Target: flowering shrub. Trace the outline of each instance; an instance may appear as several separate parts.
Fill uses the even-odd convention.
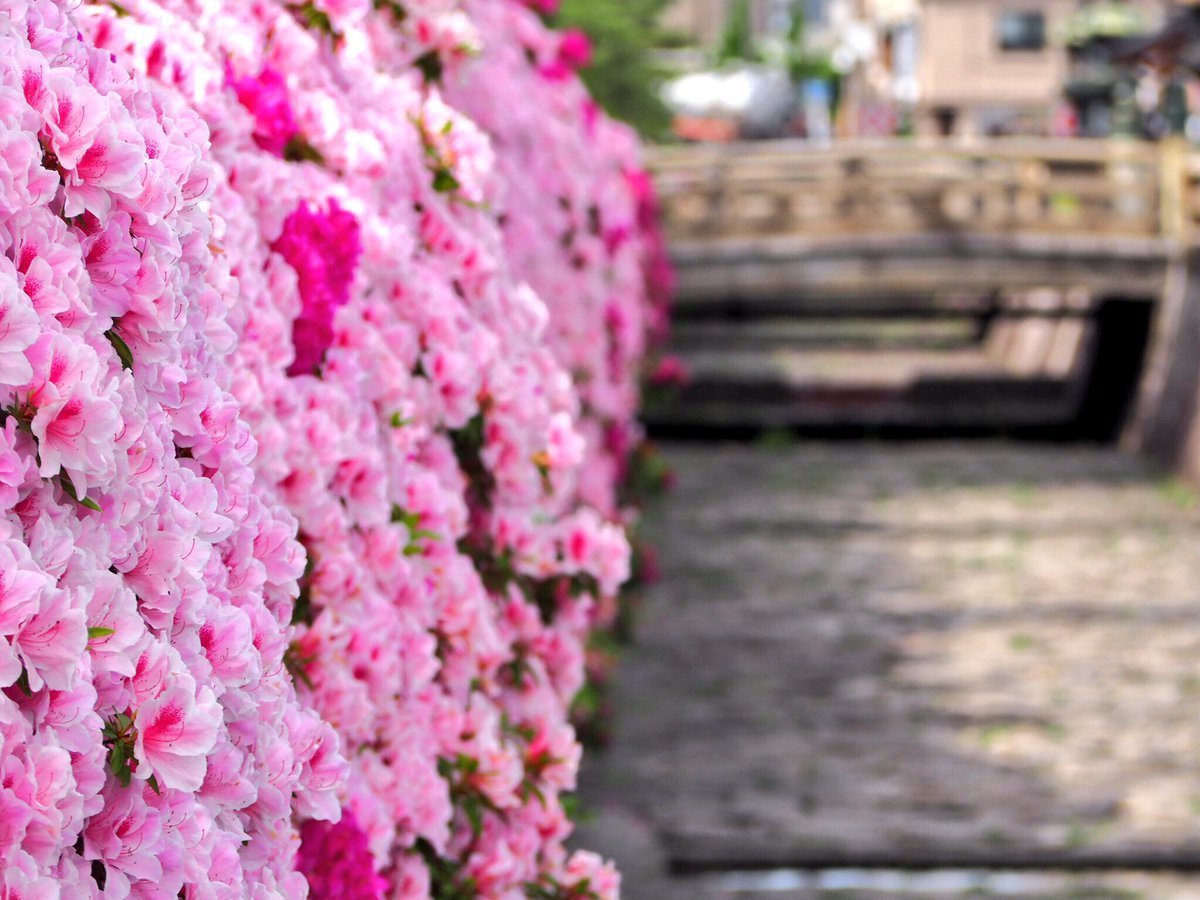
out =
[[[7,897],[174,895],[300,894],[305,884],[293,865],[298,838],[293,816],[336,817],[344,767],[333,730],[302,706],[283,664],[290,616],[304,562],[292,516],[268,495],[253,490],[255,441],[231,394],[236,294],[220,255],[210,209],[217,178],[207,154],[204,125],[179,97],[131,78],[107,53],[89,47],[58,2],[6,2],[0,26],[0,482],[5,514],[0,526],[0,868]]]
[[[650,194],[631,135],[601,117],[569,70],[586,57],[586,43],[550,33],[516,0],[124,1],[8,0],[0,4],[0,492],[8,512],[0,528],[1,848],[5,888],[27,896],[330,896],[581,898],[615,896],[618,876],[594,854],[563,851],[570,828],[560,797],[573,786],[580,751],[566,713],[582,683],[586,636],[609,619],[631,563],[617,487],[639,434],[633,420],[647,338],[662,329],[665,283]]]

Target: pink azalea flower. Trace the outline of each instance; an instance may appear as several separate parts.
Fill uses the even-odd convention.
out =
[[[43,573],[36,569],[25,546],[10,540],[0,541],[0,634],[11,636],[17,634],[22,627],[31,620],[41,607],[43,594],[53,587],[52,581]]]
[[[35,205],[48,202],[57,189],[59,182],[57,174],[42,166],[43,150],[34,136],[14,129],[5,129],[0,135],[0,212],[7,216],[19,213]]]
[[[37,315],[29,299],[5,269],[2,261],[0,265],[0,385],[22,385],[32,377],[32,368],[24,352],[36,341],[41,330]]]
[[[130,306],[130,289],[138,278],[142,257],[130,238],[131,218],[127,213],[112,214],[105,226],[90,216],[85,222],[86,236],[81,243],[85,262],[96,296],[96,306],[99,313],[115,319],[125,314]],[[165,287],[159,287],[159,294],[165,293]]]
[[[75,164],[69,166],[60,159],[64,169],[64,216],[73,217],[89,211],[105,222],[117,196],[134,198],[143,191],[148,173],[145,149],[135,132],[122,133],[108,121],[92,137],[90,144]]]
[[[586,883],[588,889],[601,900],[615,900],[620,894],[621,876],[610,863],[606,863],[600,856],[589,851],[576,851],[571,857],[567,865],[564,880],[569,888]]]
[[[19,491],[31,469],[30,458],[18,450],[19,439],[16,420],[11,417],[0,431],[0,509],[11,508],[17,501],[20,495]]]
[[[84,347],[67,335],[50,331],[44,331],[26,353],[34,371],[28,398],[35,407],[50,403],[69,396],[82,382],[93,386],[98,379],[98,361],[94,352],[88,347]]]
[[[209,688],[201,688],[198,697],[189,677],[176,675],[159,695],[146,701],[139,707],[137,719],[136,758],[147,766],[138,768],[137,776],[143,779],[154,773],[162,786],[184,791],[198,791],[203,783],[206,770],[206,755],[214,746],[222,717]]]
[[[52,399],[38,407],[30,426],[37,441],[41,463],[40,470],[43,477],[51,477],[66,469],[70,471],[76,491],[81,497],[87,494],[89,479],[107,474],[111,469],[112,445],[119,428],[118,412],[110,402],[80,390]]]
[[[307,822],[302,829],[302,840],[297,862],[299,871],[308,879],[311,897],[315,900],[375,900],[384,896],[388,883],[376,872],[365,834],[352,811],[344,811],[339,823]]]
[[[0,871],[0,895],[7,900],[57,900],[62,896],[60,883],[53,877],[44,873],[29,854],[17,853]]]
[[[110,887],[116,874],[118,884],[123,883],[127,890],[130,878],[156,881],[163,876],[162,863],[155,852],[162,836],[162,824],[158,813],[145,802],[143,791],[122,787],[111,780],[103,793],[104,803],[102,809],[90,819],[84,832],[85,855],[100,860],[106,865]]]
[[[337,310],[349,301],[355,271],[362,248],[357,219],[331,199],[325,208],[303,203],[289,215],[284,224],[283,233],[272,247],[296,270],[303,309],[293,326],[293,342],[295,346],[295,360],[287,372],[292,375],[312,373],[321,362],[333,339],[333,318]]]
[[[64,591],[53,589],[45,592],[38,610],[21,628],[14,638],[13,645],[24,663],[29,684],[32,689],[40,690],[44,684],[56,690],[67,690],[74,686],[87,641],[85,610],[73,606],[71,597]]]
[[[43,207],[31,207],[14,216],[0,227],[7,231],[12,241],[11,251],[21,285],[39,316],[55,316],[83,308],[81,298],[85,288],[86,278],[76,236],[68,231],[63,222]]]
[[[562,32],[558,53],[558,59],[567,67],[573,70],[585,68],[591,64],[593,53],[592,43],[586,34],[582,30],[575,28],[571,28]]]
[[[231,69],[226,72],[226,79],[234,89],[238,100],[254,117],[254,141],[263,149],[277,156],[282,156],[289,141],[300,132],[289,101],[286,80],[280,72],[267,66],[255,77],[234,78]]]
[[[90,85],[82,84],[65,70],[56,69],[35,89],[26,84],[26,95],[33,93],[39,98],[50,150],[58,165],[66,169],[73,169],[91,147],[98,133],[109,119],[109,109],[105,100]]]
[[[686,364],[679,356],[669,354],[662,357],[650,375],[650,382],[657,386],[670,386],[677,387],[686,384],[690,378],[690,372]]]
[[[20,851],[28,826],[34,817],[34,811],[30,803],[18,797],[11,787],[0,785],[0,860],[5,863],[0,868],[0,872],[7,870]]]

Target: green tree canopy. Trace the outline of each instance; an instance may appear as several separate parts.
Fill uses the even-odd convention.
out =
[[[659,35],[658,16],[670,0],[562,0],[561,6],[552,23],[559,28],[579,28],[587,34],[593,43],[594,53],[592,64],[580,74],[597,101],[609,114],[632,125],[645,137],[653,139],[664,137],[668,130],[671,117],[656,92],[665,74],[656,66],[649,52]]]
[[[739,60],[754,62],[759,61],[759,55],[755,45],[750,4],[749,0],[735,0],[729,11],[725,27],[719,43],[717,54],[718,62],[723,63],[728,61]]]

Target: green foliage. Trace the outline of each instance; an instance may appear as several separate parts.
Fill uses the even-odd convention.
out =
[[[320,165],[324,164],[324,156],[299,133],[291,137],[285,146],[283,154],[286,161],[295,163],[310,162]]]
[[[122,787],[129,787],[132,780],[132,771],[137,735],[134,717],[126,713],[119,713],[107,720],[102,728],[102,737],[105,745],[108,749],[107,767]],[[161,792],[156,776],[151,774],[147,780],[148,784],[157,795]]]
[[[482,452],[485,442],[485,425],[484,411],[480,411],[460,429],[450,431],[449,434],[459,466],[468,482],[468,499],[471,505],[490,510],[492,497],[495,487],[494,477],[483,461]]]
[[[808,80],[822,80],[837,84],[840,77],[827,54],[811,52],[806,45],[805,35],[807,23],[805,19],[803,2],[798,2],[793,5],[787,43],[787,64],[790,77],[795,84]]]
[[[657,19],[669,0],[564,0],[552,23],[557,28],[580,28],[592,41],[594,52],[592,64],[580,74],[599,104],[612,116],[630,124],[644,137],[652,139],[663,137],[669,129],[670,117],[656,90],[666,74],[652,60],[650,50],[659,36]]]
[[[132,353],[129,347],[115,327],[104,333],[112,345],[119,358],[124,369],[129,370],[133,369],[133,358]]]
[[[724,31],[719,42],[717,53],[718,62],[740,61],[757,62],[761,59],[754,42],[750,0],[736,0],[730,7]]]
[[[284,666],[292,676],[294,681],[304,685],[310,690],[316,689],[308,670],[311,665],[316,662],[316,656],[305,652],[298,641],[293,640],[289,644],[284,654],[283,659]]]
[[[332,24],[330,17],[311,0],[297,5],[293,5],[289,8],[294,18],[307,28],[337,39],[341,37]]]
[[[434,900],[476,900],[479,895],[478,888],[473,879],[463,876],[461,862],[441,857],[426,839],[418,838],[414,845],[415,852],[421,856],[430,871],[430,897]]]
[[[425,540],[436,541],[441,539],[439,534],[421,527],[421,517],[419,513],[410,512],[397,505],[393,505],[391,515],[391,522],[405,525],[409,535],[409,540],[403,552],[405,556],[417,556],[423,554],[424,548],[421,542]]]
[[[1144,11],[1129,4],[1112,0],[1101,0],[1082,6],[1070,16],[1061,28],[1059,38],[1067,47],[1081,47],[1094,40],[1125,37],[1145,33],[1150,27]]]
[[[103,511],[98,502],[85,496],[80,496],[71,479],[67,471],[64,469],[59,472],[59,481],[65,493],[74,500],[86,508],[98,511]]]

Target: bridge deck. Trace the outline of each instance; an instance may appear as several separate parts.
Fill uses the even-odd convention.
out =
[[[1117,301],[1146,303],[1143,325],[1129,330],[1129,340],[1149,345],[1146,383],[1133,420],[1170,427],[1179,381],[1153,375],[1171,370],[1176,354],[1172,334],[1195,283],[1187,284],[1200,211],[1200,163],[1173,143],[1000,141],[973,146],[903,142],[814,148],[793,144],[671,148],[653,156],[679,279],[676,319],[726,320],[725,334],[683,349],[698,375],[679,403],[654,410],[651,421],[660,425],[745,426],[975,428],[1002,430],[1069,425],[1085,407],[1091,373],[1111,369],[1110,360],[1088,356],[1106,347],[1137,362],[1143,347],[1117,348],[1092,321]],[[983,338],[976,346],[960,351],[870,358],[833,347],[820,357],[809,344],[797,355],[775,340],[759,355],[740,335],[748,322],[866,316],[895,319],[976,316]],[[1015,297],[1035,294],[1059,297],[1051,316],[1074,316],[1101,337],[1047,338],[1044,326],[1031,320],[1014,327],[1014,345],[1072,345],[1067,364],[1050,368],[1011,363],[995,319]],[[820,377],[820,369],[868,368],[878,374],[871,384]],[[1127,390],[1112,395],[1120,407]]]
[[[1175,147],[1115,142],[999,141],[972,148],[956,144],[899,142],[814,148],[795,143],[672,148],[653,155],[673,256],[680,271],[682,303],[727,295],[754,296],[860,295],[897,290],[934,292],[949,287],[1083,285],[1101,293],[1119,291],[1157,297],[1162,291],[1164,263],[1192,245],[1200,215],[1200,161]]]

